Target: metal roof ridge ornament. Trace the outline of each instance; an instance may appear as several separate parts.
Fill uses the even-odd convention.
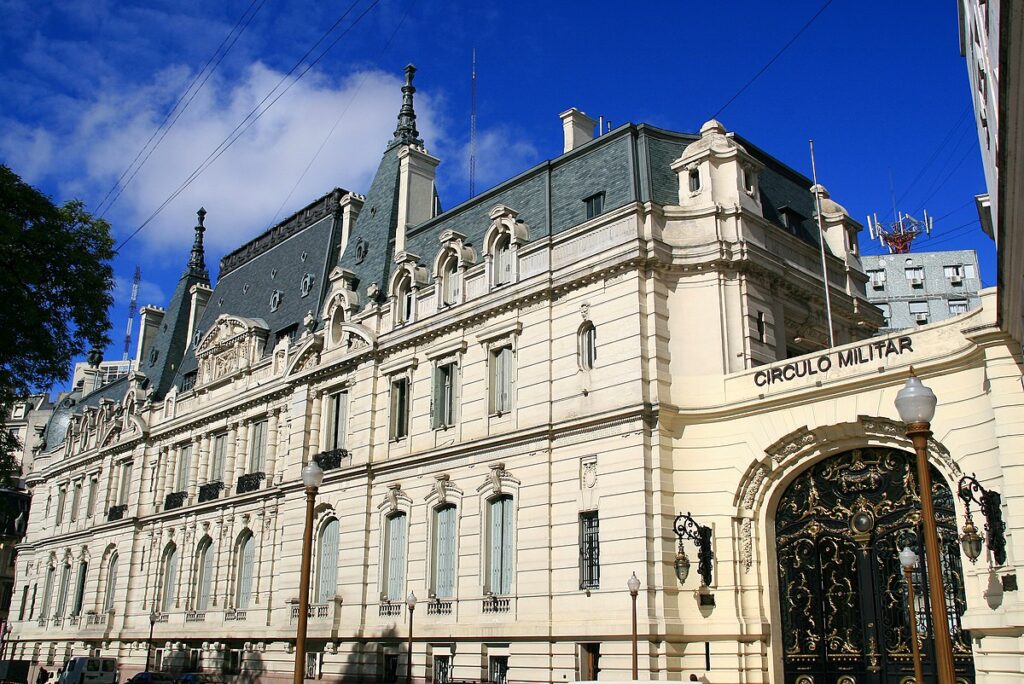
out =
[[[412,83],[417,68],[412,64],[408,64],[405,68],[405,82],[401,89],[403,96],[402,105],[398,117],[398,123],[390,147],[397,145],[411,145],[421,147],[425,144],[419,137],[419,133],[416,127],[416,114],[414,108],[414,94],[416,90]]]
[[[195,236],[186,272],[186,275],[193,275],[209,281],[209,274],[205,262],[205,257],[203,241],[203,234],[205,231],[204,220],[207,213],[202,206],[197,212],[198,219],[198,223],[195,227]]]

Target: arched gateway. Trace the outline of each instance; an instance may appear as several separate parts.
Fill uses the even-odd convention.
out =
[[[914,681],[906,586],[897,553],[908,545],[922,558],[913,576],[919,638],[922,643],[923,672],[927,682],[935,679],[923,547],[918,529],[920,517],[914,456],[895,449],[867,448],[845,452],[823,460],[799,475],[786,489],[777,507],[775,525],[785,684],[900,684]],[[966,606],[952,492],[944,479],[933,466],[931,476],[941,546],[943,574],[958,680],[974,682],[974,670],[969,636],[961,627],[960,618]]]

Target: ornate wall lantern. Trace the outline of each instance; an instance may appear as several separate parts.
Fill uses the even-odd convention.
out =
[[[680,583],[684,583],[689,573],[691,563],[685,552],[684,545],[684,539],[691,539],[698,548],[698,572],[702,579],[702,585],[710,586],[712,579],[712,567],[713,555],[711,547],[711,527],[698,525],[689,513],[684,514],[680,513],[675,520],[674,529],[678,539],[678,548],[674,566],[677,577]]]
[[[1003,565],[1006,561],[1005,539],[1004,535],[1005,525],[1002,520],[1001,509],[1001,497],[997,492],[984,489],[973,473],[961,478],[958,484],[958,495],[965,505],[965,521],[961,542],[964,553],[974,563],[981,554],[983,547],[983,542],[987,544],[997,565]],[[971,509],[971,502],[977,504],[986,521],[985,526],[985,539],[982,538],[974,524]]]

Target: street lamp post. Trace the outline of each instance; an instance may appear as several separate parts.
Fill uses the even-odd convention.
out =
[[[301,469],[301,478],[305,487],[306,499],[306,512],[301,563],[299,597],[299,614],[297,624],[296,647],[293,684],[302,684],[304,679],[306,640],[308,619],[312,541],[315,497],[325,475],[316,462],[312,460]]]
[[[904,572],[907,586],[910,635],[915,675],[915,681],[919,684],[924,684],[920,651],[918,640],[915,599],[912,573],[919,560],[917,555],[907,546],[899,554],[899,559]]]
[[[147,649],[145,669],[148,672],[150,668],[150,658],[152,650],[152,645],[154,628],[159,619],[159,614],[154,608],[149,615],[150,628],[149,639],[147,643]]]
[[[638,657],[637,634],[637,617],[636,604],[640,585],[640,581],[634,573],[627,581],[627,586],[631,596],[632,604],[632,678],[634,681],[638,679]]]
[[[406,601],[409,613],[408,647],[406,684],[411,684],[412,680],[413,639],[413,620],[415,607],[417,602],[417,598],[411,590]]]
[[[904,387],[898,392],[895,403],[901,419],[906,425],[906,434],[912,440],[916,453],[918,484],[921,502],[925,548],[925,560],[932,617],[937,678],[938,684],[955,684],[955,674],[947,609],[941,571],[941,556],[932,495],[932,485],[927,455],[928,440],[931,436],[930,422],[934,416],[937,399],[934,393],[917,378],[911,368],[911,376]]]

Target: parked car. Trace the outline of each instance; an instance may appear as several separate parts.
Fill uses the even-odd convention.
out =
[[[193,673],[183,673],[176,679],[176,684],[226,684],[224,678],[220,675],[209,673]]]
[[[169,674],[165,672],[155,671],[144,671],[136,674],[128,680],[127,684],[174,684],[174,678]]]
[[[111,658],[77,656],[70,659],[61,672],[56,684],[115,684],[119,678],[116,659]]]

